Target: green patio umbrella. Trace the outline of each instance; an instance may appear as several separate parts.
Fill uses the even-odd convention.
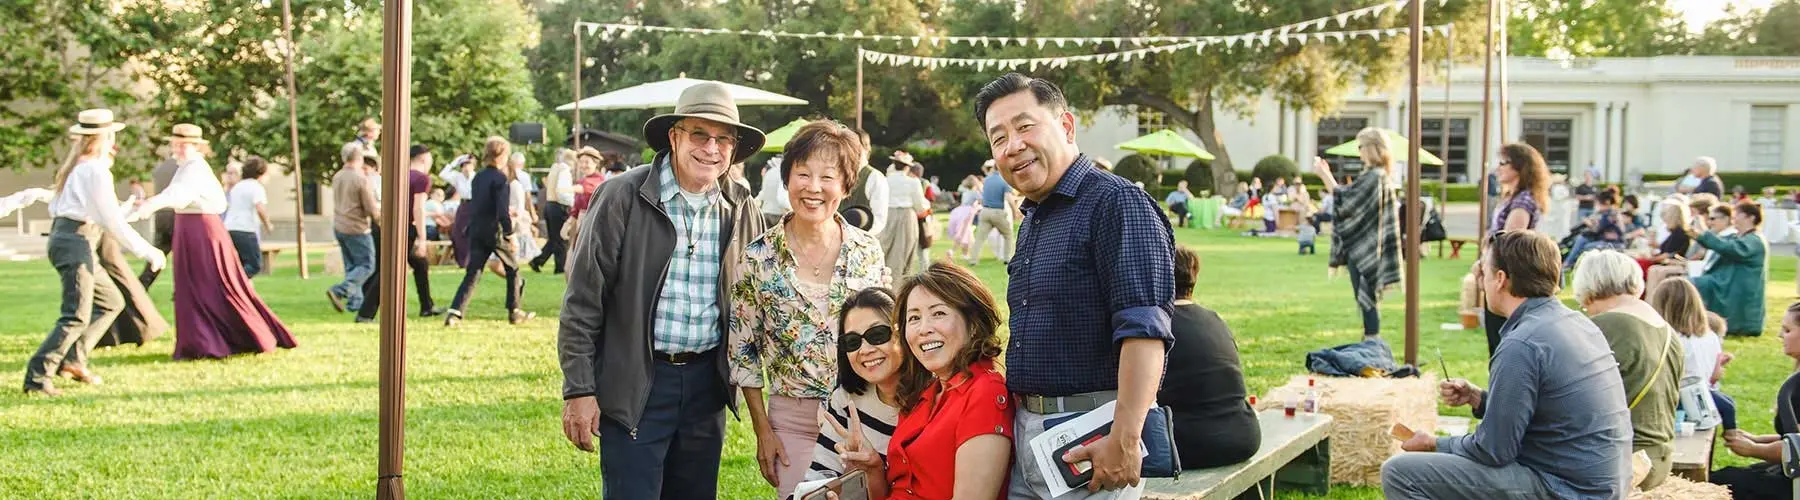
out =
[[[786,143],[791,140],[798,130],[809,122],[809,120],[803,119],[795,119],[794,121],[766,134],[765,146],[760,151],[765,152],[779,153],[783,151]]]
[[[1379,129],[1387,138],[1393,159],[1398,162],[1408,161],[1409,157],[1408,150],[1410,146],[1407,138],[1391,130],[1385,129]],[[1351,157],[1359,156],[1359,142],[1354,140],[1324,150],[1326,154]],[[1422,164],[1427,165],[1442,165],[1443,161],[1428,150],[1422,150],[1423,155]]]
[[[1216,158],[1202,147],[1197,145],[1171,130],[1165,129],[1116,145],[1118,149],[1129,150],[1152,155],[1177,156],[1190,157],[1209,161]]]

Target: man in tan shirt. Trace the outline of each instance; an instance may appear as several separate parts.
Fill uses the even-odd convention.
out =
[[[339,172],[333,176],[332,185],[335,203],[333,226],[343,262],[345,279],[327,290],[327,297],[334,309],[340,312],[359,310],[365,297],[362,292],[364,283],[374,271],[374,243],[370,221],[379,214],[380,207],[369,174],[378,158],[355,141],[345,145],[340,154],[343,164]]]

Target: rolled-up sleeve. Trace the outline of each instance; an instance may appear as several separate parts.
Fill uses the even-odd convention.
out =
[[[1126,188],[1107,196],[1108,201],[1100,206],[1095,220],[1094,249],[1101,285],[1107,294],[1114,343],[1133,338],[1155,338],[1173,342],[1170,317],[1174,291],[1173,236],[1166,217],[1147,193],[1135,188]]]
[[[603,333],[607,312],[604,301],[605,292],[617,270],[618,251],[625,228],[625,215],[628,211],[622,204],[630,202],[630,189],[613,189],[608,193],[596,193],[594,203],[604,208],[593,216],[583,219],[578,243],[573,247],[566,291],[558,331],[558,352],[564,377],[563,394],[565,399],[595,395],[598,363],[604,351]]]

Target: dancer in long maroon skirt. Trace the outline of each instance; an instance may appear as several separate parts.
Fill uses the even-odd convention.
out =
[[[257,295],[219,216],[227,208],[226,192],[204,158],[202,150],[207,143],[197,125],[179,124],[173,127],[170,147],[181,164],[168,188],[148,200],[132,213],[133,220],[147,217],[159,208],[171,208],[176,211],[171,265],[174,269],[176,337],[174,359],[221,358],[236,354],[270,352],[278,348],[294,348],[296,344],[289,331]]]

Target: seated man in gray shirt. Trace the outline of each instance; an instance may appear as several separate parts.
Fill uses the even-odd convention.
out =
[[[1624,499],[1629,489],[1632,427],[1617,363],[1599,329],[1584,316],[1556,300],[1560,266],[1557,245],[1539,232],[1515,231],[1496,234],[1487,247],[1478,276],[1492,311],[1507,318],[1490,369],[1491,390],[1483,391],[1458,378],[1442,382],[1439,389],[1446,405],[1471,405],[1480,425],[1470,435],[1439,438],[1421,432],[1401,445],[1408,452],[1390,458],[1382,467],[1382,488],[1387,499],[1481,499],[1504,498]]]

